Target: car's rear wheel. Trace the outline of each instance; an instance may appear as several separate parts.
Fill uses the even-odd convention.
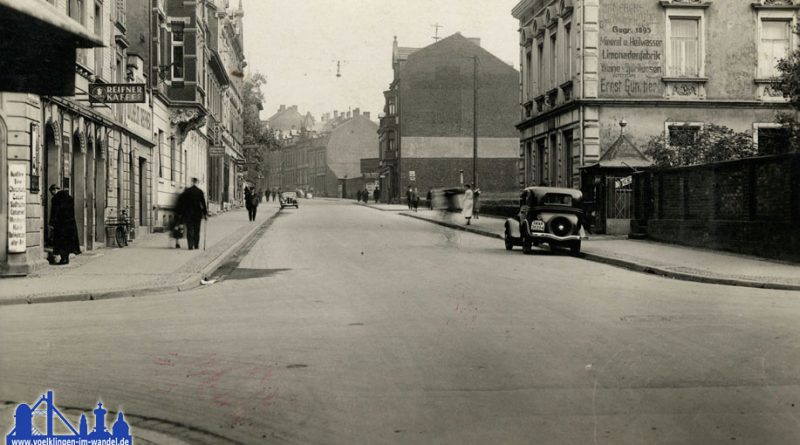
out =
[[[507,226],[505,229],[504,237],[505,249],[509,251],[513,249],[514,244],[509,232],[509,228]]]

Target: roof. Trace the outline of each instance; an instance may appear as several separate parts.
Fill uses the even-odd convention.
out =
[[[294,105],[283,110],[279,111],[269,118],[266,121],[269,128],[282,131],[299,130],[302,128],[307,118],[300,113]]]
[[[621,134],[620,136],[600,158],[598,162],[587,167],[596,167],[613,168],[617,167],[634,169],[638,167],[643,168],[652,166],[653,162],[646,156],[629,140],[625,134]]]
[[[52,30],[56,34],[62,34],[62,41],[71,43],[74,47],[85,48],[100,47],[104,46],[102,40],[76,21],[61,13],[53,6],[42,0],[0,0],[0,17],[15,19],[13,15],[23,15],[39,22]]]
[[[570,195],[573,198],[578,200],[582,198],[582,192],[576,189],[569,188],[555,187],[550,187],[537,186],[533,187],[529,187],[523,190],[532,192],[539,198],[540,198],[549,193]]]

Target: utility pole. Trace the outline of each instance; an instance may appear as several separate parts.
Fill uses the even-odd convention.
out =
[[[438,37],[438,32],[440,28],[443,28],[443,26],[439,25],[438,22],[434,25],[432,25],[430,26],[435,28],[435,36],[432,38],[436,41],[434,42],[438,42],[441,38]]]
[[[477,55],[472,56],[473,62],[473,188],[477,188],[478,180],[477,174],[478,152],[478,124],[477,120],[478,106],[478,67],[477,69],[478,60]]]

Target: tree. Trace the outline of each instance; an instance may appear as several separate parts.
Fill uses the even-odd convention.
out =
[[[782,93],[792,107],[796,110],[795,113],[779,113],[777,120],[782,126],[780,131],[773,130],[773,136],[769,144],[764,144],[763,149],[759,143],[759,151],[763,154],[775,154],[793,152],[800,152],[800,125],[796,118],[796,111],[800,109],[800,51],[795,50],[785,59],[779,60],[777,66],[780,73],[777,79],[777,84],[773,87]],[[800,25],[795,31],[800,32]]]
[[[265,78],[261,73],[256,72],[247,78],[244,83],[242,95],[243,99],[244,153],[245,160],[252,166],[249,170],[249,178],[253,183],[261,175],[268,170],[267,162],[268,162],[267,152],[278,147],[279,143],[272,130],[268,129],[260,119],[259,114],[264,97],[260,87],[267,82]]]
[[[713,124],[707,124],[701,129],[694,126],[681,126],[672,128],[669,142],[664,134],[652,137],[645,146],[644,153],[651,158],[656,166],[663,167],[672,167],[692,165],[744,158],[756,155],[756,149],[751,134],[747,132],[736,132],[726,127]]]

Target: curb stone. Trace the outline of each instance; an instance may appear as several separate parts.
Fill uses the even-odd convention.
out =
[[[656,266],[649,266],[632,261],[599,254],[582,252],[577,258],[622,268],[638,272],[680,280],[710,284],[735,286],[777,290],[800,291],[800,285],[728,278],[705,276],[682,272],[678,272]],[[485,230],[468,227],[452,223],[431,219],[416,215],[401,212],[401,215],[455,229],[497,239],[503,239],[502,235]]]
[[[24,304],[89,301],[141,296],[177,292],[183,292],[195,289],[201,286],[200,280],[211,275],[222,264],[228,259],[263,226],[268,224],[280,214],[281,210],[279,210],[261,223],[254,227],[244,236],[220,254],[198,273],[193,273],[187,278],[177,283],[137,288],[105,291],[42,296],[44,297],[28,296],[0,300],[0,306]]]

